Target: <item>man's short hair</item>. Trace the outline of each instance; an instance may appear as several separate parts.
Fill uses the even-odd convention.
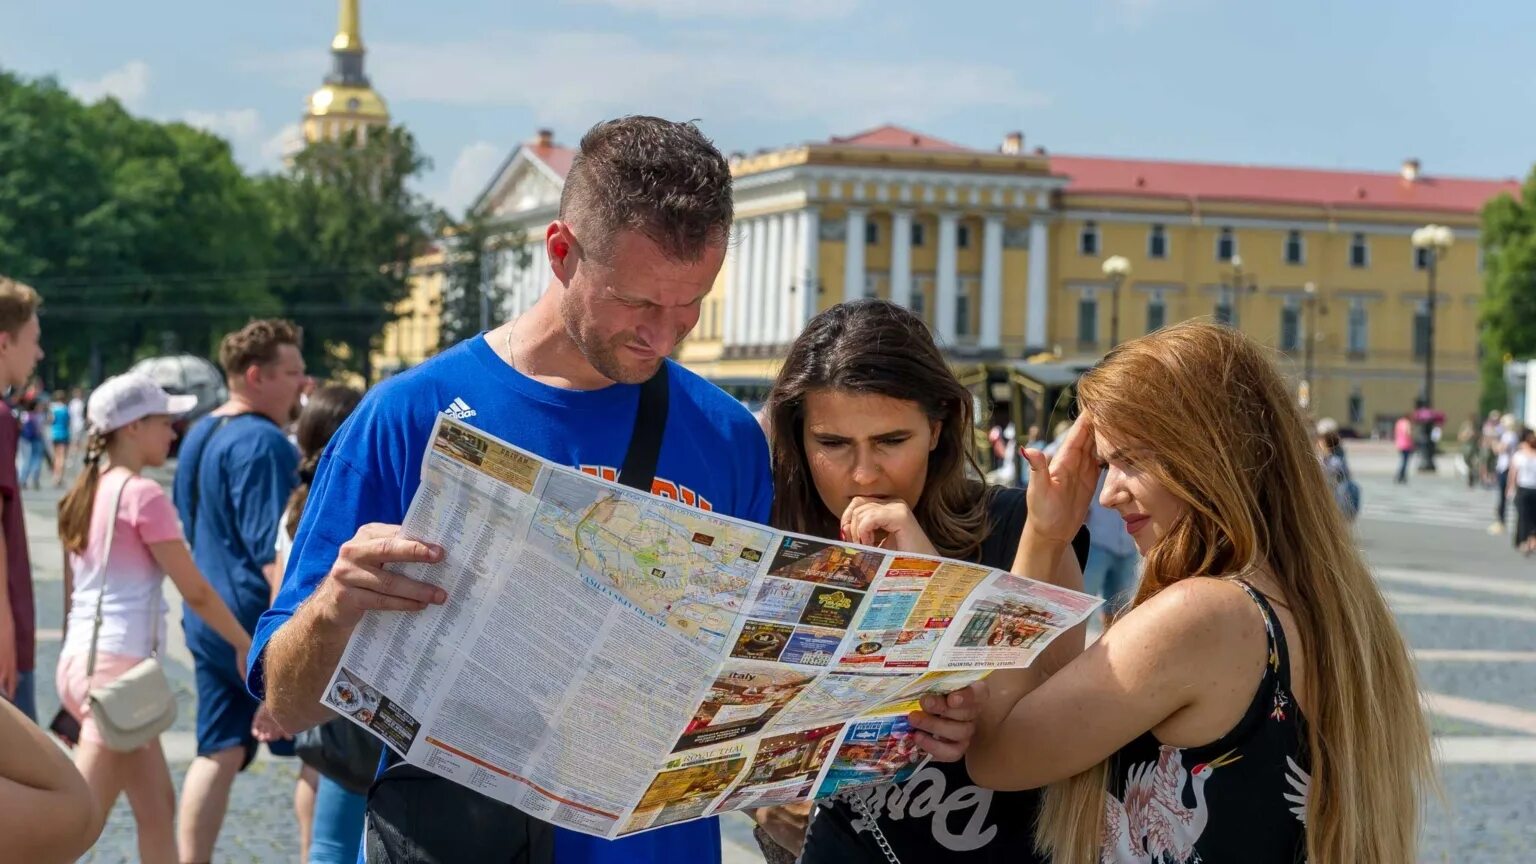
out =
[[[251,365],[264,366],[276,360],[281,346],[286,345],[300,346],[300,330],[294,323],[280,319],[263,319],[252,321],[237,331],[226,335],[221,343],[219,353],[220,363],[227,376],[236,377],[242,375]]]
[[[40,297],[36,290],[26,284],[0,275],[0,331],[15,335],[37,312],[40,302]]]
[[[696,262],[708,247],[726,242],[733,215],[730,167],[721,154],[694,124],[674,122],[650,116],[630,116],[599,123],[586,133],[568,171],[561,199],[560,218],[592,231],[594,236],[580,238],[590,251],[602,256],[614,235],[625,229],[641,232],[674,261]]]

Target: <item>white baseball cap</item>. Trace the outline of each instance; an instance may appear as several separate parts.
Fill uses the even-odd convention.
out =
[[[184,415],[197,406],[198,398],[193,395],[171,395],[143,373],[131,372],[110,378],[92,392],[87,405],[87,420],[94,429],[102,434],[114,431],[142,418],[155,415]]]

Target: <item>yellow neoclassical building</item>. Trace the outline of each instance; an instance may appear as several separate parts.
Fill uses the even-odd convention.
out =
[[[1429,254],[1409,242],[1414,230],[1430,222],[1451,227],[1457,242],[1437,257],[1434,404],[1455,418],[1476,408],[1480,276],[1479,208],[1516,181],[1449,178],[1427,173],[1412,159],[1395,171],[1357,172],[1067,156],[1026,149],[1021,134],[1008,134],[997,149],[969,148],[902,127],[886,126],[849,136],[731,158],[737,215],[730,254],[693,334],[678,350],[678,360],[751,399],[774,373],[786,347],[812,314],[844,300],[877,295],[923,314],[965,378],[996,399],[1008,399],[1007,381],[1033,388],[1037,404],[1120,341],[1189,317],[1226,321],[1276,349],[1313,412],[1367,433],[1411,407],[1422,391],[1428,339]],[[549,281],[540,238],[554,213],[573,152],[546,130],[513,150],[475,206],[500,226],[502,249],[528,246],[532,265],[518,269],[509,251],[494,271],[507,291],[509,316],[529,307]],[[1123,258],[1122,278],[1106,277],[1105,260]]]

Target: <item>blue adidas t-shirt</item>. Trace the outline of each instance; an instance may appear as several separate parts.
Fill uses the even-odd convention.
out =
[[[547,459],[614,480],[630,443],[639,396],[639,385],[614,385],[595,391],[572,391],[549,386],[520,374],[495,353],[482,334],[373,389],[328,446],[317,472],[276,604],[261,617],[250,654],[249,687],[259,699],[264,693],[260,658],[273,632],[284,624],[330,570],[340,546],[364,523],[400,524],[420,483],[420,464],[438,413],[447,409],[467,423]],[[737,401],[689,371],[669,361],[669,408],[653,492],[730,516],[765,523],[769,520],[772,490],[766,441],[756,421]],[[636,864],[686,861],[708,864],[722,860],[718,819],[682,823],[613,842],[557,828],[555,864]]]

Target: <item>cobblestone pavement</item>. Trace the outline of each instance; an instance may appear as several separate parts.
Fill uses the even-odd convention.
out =
[[[1363,486],[1364,511],[1359,526],[1360,540],[1415,651],[1439,747],[1445,801],[1430,803],[1420,861],[1514,864],[1530,861],[1536,842],[1536,564],[1512,552],[1507,536],[1488,536],[1494,493],[1470,489],[1450,471],[1450,457],[1443,461],[1441,476],[1414,475],[1406,487],[1392,484],[1394,455],[1376,444],[1356,443],[1351,450],[1352,464]],[[237,783],[215,860],[223,862],[284,862],[298,859],[291,799],[297,766],[291,761],[262,756]],[[40,628],[38,702],[45,718],[57,705],[51,673],[57,658],[62,602],[59,548],[52,525],[57,492],[45,490],[27,495],[28,525],[36,577]],[[164,740],[178,785],[193,754],[191,671],[178,626],[174,626],[167,665],[182,708],[176,725]],[[135,862],[134,828],[126,803],[120,803],[95,850],[84,861]],[[728,864],[761,861],[746,818],[736,815],[725,820],[725,851]]]

